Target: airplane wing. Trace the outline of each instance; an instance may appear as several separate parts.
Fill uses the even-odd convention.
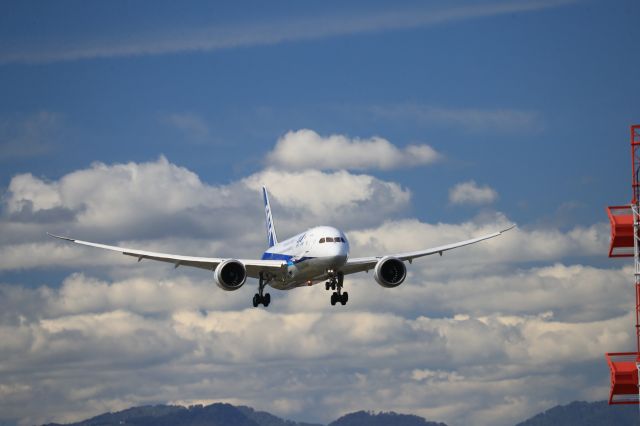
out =
[[[413,259],[438,253],[442,255],[443,252],[457,248],[473,244],[496,237],[509,230],[515,227],[513,224],[512,226],[503,230],[489,234],[474,238],[454,243],[416,251],[394,254],[383,256],[377,256],[357,258],[350,258],[341,270],[345,275],[369,270],[373,269],[381,258],[388,256],[402,260],[411,262]]]
[[[184,266],[195,267],[212,271],[221,263],[228,259],[224,258],[196,257],[146,251],[121,247],[107,245],[79,240],[47,233],[49,236],[78,244],[119,252],[125,255],[135,257],[140,261],[144,259],[154,260],[173,264],[176,269],[179,266]],[[260,272],[272,272],[275,274],[282,272],[282,268],[286,268],[286,262],[278,260],[256,260],[236,259],[245,265],[247,272],[247,276],[254,278],[258,278]]]

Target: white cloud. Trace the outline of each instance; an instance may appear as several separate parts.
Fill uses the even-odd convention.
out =
[[[523,268],[513,270],[488,264],[476,267],[473,273],[455,271],[456,265],[464,264],[465,259],[457,259],[444,265],[444,258],[435,257],[416,261],[408,267],[409,275],[405,284],[394,290],[381,289],[374,285],[370,274],[351,276],[347,279],[350,302],[360,309],[383,312],[392,311],[402,312],[406,315],[456,316],[462,314],[468,316],[480,317],[498,314],[507,316],[534,315],[544,312],[558,322],[578,322],[597,321],[623,315],[629,311],[629,270],[609,270],[580,265],[555,264],[551,266]],[[292,294],[291,309],[295,309],[296,304],[304,303],[305,294]],[[312,309],[321,309],[326,303],[326,299],[319,295],[320,300],[305,304]],[[557,272],[563,273],[560,277],[551,274]],[[433,269],[441,271],[435,275]]]
[[[378,217],[406,206],[410,197],[410,192],[395,183],[385,182],[368,175],[356,175],[343,171],[328,173],[312,170],[290,172],[267,169],[230,185],[220,186],[209,185],[201,181],[193,172],[170,163],[163,157],[154,162],[107,165],[96,162],[89,168],[71,173],[54,182],[46,182],[29,174],[16,176],[11,181],[4,201],[6,209],[10,214],[33,213],[60,207],[74,211],[76,225],[87,228],[116,228],[124,226],[138,228],[161,217],[174,219],[175,213],[182,212],[191,220],[196,220],[191,215],[205,208],[209,215],[218,210],[222,213],[217,219],[222,220],[233,211],[245,210],[250,206],[257,206],[256,212],[261,215],[260,201],[260,188],[263,183],[267,184],[276,201],[293,210],[331,217],[333,211],[354,212],[382,199],[388,200]]]
[[[72,42],[58,40],[49,36],[50,41],[47,45],[27,46],[18,42],[16,48],[6,48],[0,51],[0,63],[42,63],[97,58],[124,57],[144,55],[154,55],[184,52],[205,52],[244,47],[273,45],[285,42],[306,41],[355,34],[433,26],[453,22],[498,16],[507,14],[532,12],[571,4],[576,0],[530,0],[518,2],[498,2],[479,5],[474,4],[438,9],[430,8],[410,9],[372,13],[358,13],[351,16],[324,16],[316,18],[305,18],[252,25],[236,25],[232,27],[168,28],[148,34],[119,34],[115,37],[107,35],[88,37]]]
[[[241,394],[243,403],[299,418],[327,421],[348,410],[369,409],[414,412],[451,424],[498,425],[513,424],[547,404],[583,397],[599,382],[591,369],[583,371],[572,367],[577,363],[602,363],[603,350],[623,349],[632,338],[631,315],[576,322],[557,319],[543,311],[529,315],[477,314],[465,304],[457,308],[463,313],[453,317],[428,317],[428,307],[414,317],[400,303],[367,312],[358,307],[335,310],[325,302],[319,310],[308,303],[289,310],[285,299],[293,297],[310,300],[312,296],[327,296],[321,288],[305,288],[276,296],[281,309],[255,309],[238,306],[227,311],[213,308],[213,300],[230,296],[212,287],[208,296],[205,288],[188,281],[156,283],[144,279],[108,283],[78,274],[68,278],[62,288],[17,289],[12,286],[0,286],[3,308],[0,323],[3,388],[0,409],[3,414],[21,417],[28,423],[78,418],[147,401],[196,401],[207,395],[208,400],[230,400]],[[395,296],[409,306],[417,295],[394,290]],[[556,272],[560,280],[553,285],[565,286],[579,278]],[[280,404],[274,406],[267,389],[279,389]],[[483,299],[499,296],[501,289],[487,288]],[[598,296],[610,300],[611,290],[602,286]],[[370,287],[362,291],[389,293],[389,289]],[[505,395],[519,403],[505,406]],[[575,387],[576,380],[585,384],[583,392]],[[247,307],[250,291],[243,290],[245,301]],[[34,395],[49,395],[40,401]],[[606,275],[607,270],[591,270]]]
[[[486,185],[482,186],[478,185],[475,181],[471,180],[472,181],[463,182],[456,185],[449,190],[449,201],[454,204],[490,204],[497,200],[498,194],[494,189]]]
[[[11,180],[4,201],[6,209],[19,223],[36,223],[54,209],[65,209],[70,215],[65,226],[82,231],[91,230],[95,233],[100,231],[119,232],[123,235],[135,236],[161,225],[163,221],[177,222],[171,216],[179,211],[193,214],[189,226],[197,226],[197,211],[205,207],[212,209],[224,207],[230,210],[237,206],[239,200],[220,188],[203,184],[195,174],[184,168],[171,164],[163,157],[154,162],[118,164],[110,166],[96,162],[89,168],[72,172],[55,181],[47,182],[29,175],[18,175]]]
[[[554,262],[567,258],[598,256],[606,252],[609,236],[607,224],[602,223],[588,227],[577,227],[566,232],[550,229],[532,229],[517,227],[494,239],[468,247],[446,253],[439,262],[449,269],[454,268],[461,274],[467,268],[489,264],[493,265],[514,262]],[[354,255],[360,256],[384,253],[397,253],[442,245],[448,243],[486,234],[509,227],[513,223],[501,215],[496,215],[493,220],[477,221],[470,221],[459,224],[425,223],[413,219],[388,221],[377,227],[348,232],[348,235],[354,246]],[[437,271],[431,265],[431,272]]]
[[[383,289],[374,284],[370,275],[362,274],[346,280],[352,301],[342,311],[331,307],[322,287],[305,288],[285,293],[273,292],[274,306],[268,310],[247,308],[254,289],[250,283],[238,292],[222,293],[204,275],[201,282],[183,276],[154,279],[133,276],[113,283],[81,275],[68,276],[60,289],[0,286],[0,331],[5,371],[12,372],[0,408],[3,413],[29,413],[27,424],[62,419],[71,420],[150,401],[196,401],[206,394],[213,400],[228,400],[234,395],[243,395],[243,403],[292,417],[323,421],[331,420],[327,414],[359,409],[383,409],[417,413],[453,424],[498,425],[511,424],[555,403],[593,394],[593,386],[585,386],[585,395],[575,391],[574,381],[596,384],[599,379],[571,368],[577,362],[599,364],[603,350],[623,350],[633,336],[625,285],[632,271],[561,265],[470,276],[454,268],[440,278],[429,277],[425,271],[448,256],[413,262],[410,279],[396,290]],[[67,390],[43,406],[32,403],[34,394],[46,393],[50,385]],[[290,402],[275,407],[265,391],[275,387],[281,390],[281,400]],[[383,241],[401,245],[404,237],[401,233]],[[39,378],[46,371],[57,371],[56,376],[44,381]],[[505,405],[505,394],[519,402]],[[438,316],[445,309],[456,316]],[[451,402],[465,400],[463,407]]]
[[[8,188],[10,196],[6,201],[7,211],[10,213],[17,213],[27,208],[32,211],[47,210],[62,206],[62,202],[59,191],[55,184],[52,184],[35,177],[31,173],[16,175],[12,178]]]
[[[278,230],[284,235],[321,221],[337,222],[347,230],[354,256],[401,252],[465,239],[510,226],[511,220],[500,214],[459,223],[425,223],[418,220],[392,218],[410,206],[410,190],[369,175],[343,172],[264,170],[227,185],[209,185],[192,172],[162,158],[152,162],[109,165],[98,163],[50,182],[30,175],[15,176],[5,196],[0,239],[0,270],[61,265],[79,271],[45,285],[0,284],[0,418],[19,418],[23,424],[78,420],[106,411],[158,401],[232,401],[302,420],[327,422],[348,411],[364,409],[417,413],[453,425],[510,425],[559,402],[606,397],[608,372],[602,356],[605,351],[626,350],[633,343],[631,269],[609,269],[577,263],[606,252],[608,234],[607,223],[565,231],[519,227],[493,240],[438,256],[413,261],[406,282],[396,289],[383,289],[366,273],[347,277],[348,306],[330,307],[328,292],[321,286],[271,293],[273,302],[269,309],[254,309],[249,304],[257,284],[252,280],[236,292],[222,292],[212,283],[212,274],[143,261],[42,238],[43,230],[53,227],[129,246],[161,251],[213,255],[229,251],[255,257],[264,239],[260,184],[269,185]],[[276,404],[271,396],[274,388],[279,392]]]
[[[91,256],[83,256],[85,249],[62,244],[47,237],[45,232],[68,235],[77,238],[165,252],[215,256],[255,257],[264,241],[263,210],[260,192],[262,184],[267,184],[271,192],[276,225],[282,238],[323,222],[346,228],[374,225],[384,217],[392,217],[406,208],[410,200],[410,191],[393,182],[386,182],[368,175],[357,175],[342,171],[328,173],[314,170],[291,172],[268,169],[228,185],[210,185],[201,181],[193,172],[170,163],[162,157],[154,162],[107,165],[96,162],[88,168],[70,173],[55,181],[46,181],[29,174],[18,175],[13,178],[3,199],[6,215],[2,220],[3,232],[0,236],[0,269],[19,269],[57,265],[80,266],[131,265],[131,259],[109,253],[98,252]]]
[[[272,169],[268,169],[246,178],[243,182],[249,187],[258,191],[263,183],[269,188],[269,192],[277,202],[287,209],[302,210],[306,214],[325,220],[335,219],[342,214],[352,214],[356,212],[366,216],[368,211],[374,214],[379,218],[402,209],[408,205],[410,198],[410,191],[395,183],[382,181],[369,175],[355,175],[345,171],[327,173],[314,170],[297,171],[289,172]],[[370,211],[376,205],[376,212]]]
[[[291,131],[280,138],[274,149],[267,155],[267,164],[288,169],[313,169],[326,170],[349,169],[353,170],[372,169],[379,169],[383,170],[429,164],[437,160],[440,156],[434,149],[427,145],[410,145],[403,149],[398,148],[385,139],[377,137],[373,137],[369,139],[349,138],[342,135],[321,136],[313,130],[304,129],[296,131]]]

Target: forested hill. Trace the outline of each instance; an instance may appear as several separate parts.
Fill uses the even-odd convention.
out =
[[[640,414],[638,405],[617,405],[611,406],[605,401],[597,402],[573,402],[567,405],[556,406],[525,421],[516,425],[519,426],[588,426],[636,426],[640,424]]]
[[[188,407],[161,405],[136,407],[113,413],[108,413],[65,426],[119,426],[123,424],[134,426],[323,426],[323,425],[286,420],[266,412],[258,411],[248,407],[217,403],[206,406],[198,405]],[[636,426],[640,424],[640,414],[639,407],[634,405],[624,406],[609,406],[605,401],[599,402],[573,402],[567,405],[557,406],[536,415],[515,426]],[[327,426],[448,426],[443,423],[431,422],[414,415],[390,413],[376,413],[361,411],[345,415],[332,422]],[[45,426],[63,426],[52,423]]]
[[[279,418],[266,412],[256,411],[251,408],[242,406],[236,407],[229,404],[216,403],[208,406],[197,405],[188,407],[161,405],[136,407],[113,413],[107,413],[79,422],[65,426],[119,426],[123,424],[134,426],[323,426],[316,424],[296,422]],[[392,413],[381,413],[375,414],[362,411],[346,415],[333,422],[328,426],[447,426],[443,423],[428,422],[424,419],[417,416]],[[62,426],[52,423],[45,426]]]

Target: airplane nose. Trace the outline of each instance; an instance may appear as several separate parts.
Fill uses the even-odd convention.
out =
[[[330,254],[333,256],[343,256],[347,254],[346,246],[343,244],[336,244],[332,246],[331,245]]]
[[[347,256],[345,255],[337,255],[332,257],[330,262],[333,266],[337,267],[341,267],[342,266],[346,263],[347,259]]]
[[[345,264],[347,259],[348,251],[346,246],[342,244],[341,244],[334,247],[331,254],[332,259],[332,263],[341,266]]]

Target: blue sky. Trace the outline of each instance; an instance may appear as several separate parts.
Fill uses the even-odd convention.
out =
[[[354,2],[179,2],[5,2],[0,17],[0,179],[3,196],[0,280],[6,300],[19,300],[5,319],[9,325],[24,317],[45,328],[56,321],[74,321],[80,313],[98,321],[106,315],[132,315],[156,331],[190,310],[224,311],[225,315],[244,312],[251,290],[221,295],[203,275],[132,265],[106,255],[80,261],[88,252],[58,248],[43,236],[46,230],[112,243],[127,242],[163,250],[216,255],[232,246],[233,256],[258,256],[263,242],[260,195],[254,191],[262,180],[271,186],[276,224],[283,234],[319,223],[334,223],[353,235],[355,250],[411,249],[431,241],[411,240],[411,226],[423,237],[456,238],[512,222],[520,226],[513,240],[456,257],[472,268],[452,275],[445,266],[414,272],[423,296],[446,300],[421,308],[408,302],[417,295],[403,289],[408,306],[385,304],[383,294],[353,308],[362,321],[371,321],[378,308],[395,319],[443,321],[464,314],[484,325],[495,339],[507,319],[477,319],[502,314],[547,324],[550,311],[566,329],[594,336],[602,327],[625,331],[625,287],[615,296],[605,291],[602,283],[624,282],[624,262],[606,261],[606,206],[630,200],[628,126],[640,120],[640,58],[634,53],[640,36],[640,5],[633,1],[498,0],[494,1]],[[34,376],[21,376],[16,366],[5,366],[13,398],[0,411],[10,413],[5,422],[57,421],[138,403],[206,400],[221,387],[182,382],[173,392],[133,394],[124,387],[60,399],[50,417],[19,403],[24,387],[46,394],[46,387]],[[74,291],[116,290],[135,279],[151,287],[172,279],[187,280],[192,297],[209,288],[214,305],[158,303],[162,308],[116,302],[67,312],[52,305],[38,288],[49,289],[58,301]],[[506,396],[497,391],[469,405],[467,413],[506,407],[504,417],[477,416],[476,424],[507,424],[548,405],[575,399],[605,399],[606,369],[584,376],[585,391],[565,398],[562,384],[545,382],[551,394]],[[297,399],[288,391],[273,411],[299,419],[327,421],[325,410],[390,409],[419,413],[460,425],[472,417],[455,417],[449,408],[399,401],[385,405],[359,396],[344,404],[328,399],[312,410],[312,389]],[[495,266],[485,283],[497,293],[486,292],[483,309],[455,301],[458,289],[473,285],[469,276],[483,273],[474,256]],[[408,374],[416,380],[453,380],[471,366],[463,359],[443,369],[415,366]],[[550,297],[531,306],[492,304],[503,296],[509,278],[526,281],[518,296],[532,299],[548,290]],[[553,294],[548,277],[585,294],[593,315],[581,316],[577,303]],[[360,366],[346,365],[344,374],[369,375],[371,391],[383,393],[384,374],[373,359]],[[381,141],[402,160],[380,167],[372,144],[369,160],[360,159],[361,142]],[[354,149],[354,156],[334,150],[336,167],[317,153],[295,150],[305,141],[327,149],[336,140]],[[286,296],[287,307],[262,321],[285,322],[304,308],[293,303],[303,296]],[[291,361],[292,368],[315,379],[322,374],[302,352]],[[173,381],[174,358],[169,354],[149,376]],[[301,169],[277,154],[287,141],[292,153],[312,162]],[[242,395],[243,389],[224,398],[270,409],[265,399]],[[313,293],[324,302],[311,305],[312,313],[331,318],[323,293]],[[405,153],[410,145],[432,150],[433,157],[418,159]],[[257,356],[234,363],[224,374],[236,382],[240,363],[262,360]],[[346,355],[338,349],[325,353],[330,365]],[[587,292],[572,281],[582,273],[591,284]],[[43,303],[51,309],[43,318],[32,310]],[[600,369],[602,360],[594,356],[581,360]],[[385,343],[370,341],[366,350],[388,348]],[[36,352],[33,359],[11,348],[35,364],[47,356]],[[80,374],[71,372],[64,383],[75,383]],[[137,189],[134,174],[148,186]],[[367,276],[353,284],[366,289]],[[137,353],[124,362],[135,366]],[[529,370],[512,380],[527,380]],[[181,334],[179,341],[198,345]],[[495,257],[507,257],[504,267]]]
[[[256,170],[263,155],[283,133],[291,129],[310,128],[322,134],[345,134],[355,137],[381,136],[399,145],[425,141],[441,151],[448,160],[430,170],[398,171],[402,184],[415,183],[417,215],[442,218],[456,213],[439,209],[446,182],[482,176],[484,182],[500,189],[515,218],[531,222],[564,201],[585,203],[589,207],[575,213],[581,224],[591,222],[602,212],[592,208],[628,196],[622,189],[628,175],[619,165],[625,158],[624,144],[628,126],[637,114],[637,57],[631,53],[639,31],[633,23],[638,7],[632,2],[560,2],[539,2],[539,10],[523,13],[499,13],[481,18],[451,19],[404,28],[402,18],[451,9],[446,3],[407,3],[390,12],[384,5],[353,4],[339,9],[332,5],[283,3],[273,7],[254,5],[223,7],[198,4],[178,10],[170,4],[120,3],[101,5],[68,2],[60,4],[12,3],[2,22],[2,113],[5,122],[16,123],[42,111],[56,114],[56,131],[45,155],[4,156],[2,179],[6,182],[14,173],[27,171],[53,178],[94,161],[144,161],[164,154],[177,163],[189,167],[207,181],[226,181]],[[267,45],[251,39],[244,46],[205,51],[191,51],[209,30],[232,39],[254,34],[255,28],[283,29],[287,39]],[[199,142],[167,123],[164,117],[175,113],[197,115],[209,131]],[[504,118],[482,126],[465,119],[464,110],[487,114],[506,111]],[[451,112],[452,119],[425,119],[410,113],[410,108],[440,108]],[[393,13],[402,17],[389,22],[390,29],[375,23],[346,35],[333,35],[332,26],[345,31],[363,21],[383,21]],[[89,59],[63,59],[67,53],[82,49],[95,53]],[[112,50],[133,40],[140,43],[128,56]],[[310,40],[305,38],[306,24],[328,27]],[[155,47],[161,52],[167,39],[178,46],[164,54],[143,54]],[[409,109],[395,114],[371,114],[372,107]],[[538,190],[551,185],[557,190],[550,194]],[[524,114],[521,125],[509,113]],[[516,203],[526,201],[530,208],[518,210]],[[17,50],[27,59],[13,59]]]

